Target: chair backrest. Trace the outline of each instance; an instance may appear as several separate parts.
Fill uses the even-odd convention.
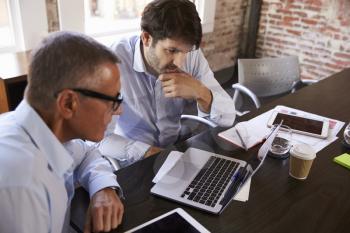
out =
[[[287,56],[289,57],[270,58],[248,59],[238,59],[238,82],[246,87],[247,87],[259,97],[271,96],[291,91],[294,84],[300,80],[300,72],[298,58],[297,56]]]

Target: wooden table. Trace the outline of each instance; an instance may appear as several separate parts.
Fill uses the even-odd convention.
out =
[[[159,155],[138,162],[117,172],[118,180],[123,188],[126,197],[123,224],[114,232],[122,232],[149,220],[175,208],[181,207],[212,232],[269,233],[273,232],[280,233],[296,232],[301,233],[307,232],[328,233],[332,232],[343,233],[350,233],[350,171],[332,161],[334,157],[350,150],[343,147],[339,139],[318,153],[308,178],[304,181],[295,180],[288,175],[289,165],[289,160],[278,160],[267,158],[264,164],[252,179],[249,200],[245,202],[234,201],[220,216],[214,215],[151,195],[150,190],[153,185],[151,181],[164,160],[168,151],[172,149],[183,151],[190,146],[245,160],[257,154],[258,146],[254,147],[247,152],[232,145],[219,138],[216,134],[223,129],[215,128],[198,135]],[[347,122],[350,118],[350,101],[349,97],[350,83],[350,68],[313,85],[306,87],[294,93],[277,100],[243,117],[242,120],[246,120],[258,115],[278,105],[284,105]],[[72,223],[81,230],[84,223],[85,214],[89,201],[88,194],[82,189],[78,189],[72,204]],[[339,133],[340,138],[343,131]]]

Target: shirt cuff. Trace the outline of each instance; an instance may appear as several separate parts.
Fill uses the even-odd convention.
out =
[[[145,154],[150,148],[151,146],[145,143],[138,141],[131,141],[129,142],[126,148],[127,154],[127,160],[130,162],[134,162],[143,158]]]
[[[134,162],[143,158],[145,153],[148,151],[151,146],[145,143],[126,138],[117,134],[112,134],[107,137],[101,142],[99,146],[99,150],[102,155],[119,160],[121,166],[123,167],[123,164],[130,164]]]
[[[210,114],[202,112],[198,106],[198,116],[203,117],[208,117],[209,115],[210,120],[221,126],[227,127],[232,126],[235,120],[235,114],[236,116],[234,101],[229,97],[225,97],[223,96],[219,93],[211,90],[213,98],[212,101],[210,112]]]
[[[114,189],[117,193],[119,197],[120,198],[124,200],[125,200],[125,197],[123,191],[121,187],[113,186],[109,187],[108,188]]]
[[[112,172],[111,175],[105,175],[97,177],[92,181],[89,184],[89,192],[90,198],[97,192],[105,188],[110,187],[116,187],[120,188],[120,186],[117,181],[116,178],[116,177]]]

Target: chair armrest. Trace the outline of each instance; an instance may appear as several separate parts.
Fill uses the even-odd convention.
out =
[[[188,119],[197,121],[202,123],[212,128],[214,128],[218,125],[217,124],[213,122],[202,117],[197,116],[193,115],[187,115],[183,114],[182,116],[181,114],[181,119]]]
[[[236,111],[236,115],[240,117],[250,112],[251,111],[246,110],[248,111],[242,111],[244,112],[237,110]]]
[[[261,104],[257,96],[249,89],[243,85],[238,83],[236,83],[232,85],[232,87],[235,91],[233,98],[233,99],[236,105],[236,103],[239,91],[247,95],[252,101],[257,109],[260,108]]]
[[[113,170],[113,172],[114,172],[120,169],[121,167],[117,160],[113,158],[111,158],[107,156],[101,156],[108,161],[111,166]]]
[[[320,80],[305,79],[304,80],[300,80],[293,82],[291,90],[291,93],[294,93],[296,90],[301,88],[302,87],[310,85],[318,82]]]
[[[310,85],[318,82],[320,80],[308,79],[302,79],[301,81],[303,84]]]

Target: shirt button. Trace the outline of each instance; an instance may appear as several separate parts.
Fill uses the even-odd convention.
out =
[[[49,169],[52,173],[53,170],[50,164],[48,164],[48,171]]]

